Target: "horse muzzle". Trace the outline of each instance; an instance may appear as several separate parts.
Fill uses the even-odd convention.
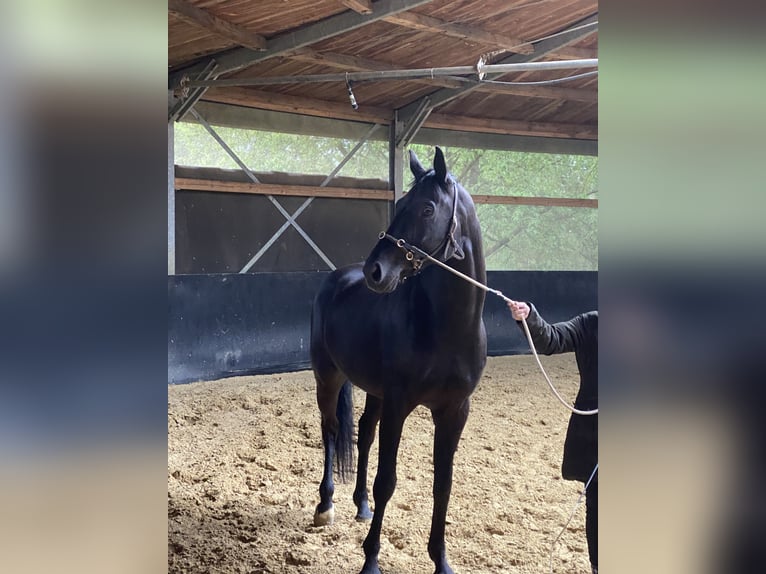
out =
[[[369,256],[363,267],[363,271],[367,287],[376,293],[385,294],[394,291],[406,277],[409,266],[404,264],[398,250],[393,249],[385,242],[380,242]]]
[[[393,271],[385,265],[378,261],[371,262],[367,261],[364,266],[363,271],[367,287],[374,292],[382,294],[389,293],[395,290],[399,283],[399,273]]]

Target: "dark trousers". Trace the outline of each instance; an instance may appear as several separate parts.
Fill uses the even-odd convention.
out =
[[[590,560],[593,567],[598,568],[598,476],[594,476],[586,492],[586,536]]]

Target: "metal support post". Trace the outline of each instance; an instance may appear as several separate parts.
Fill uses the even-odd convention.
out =
[[[394,193],[394,199],[391,205],[389,223],[393,220],[395,209],[395,205],[403,195],[404,152],[404,145],[401,137],[403,129],[402,123],[399,119],[399,111],[396,109],[389,131],[389,187]]]
[[[168,151],[167,162],[168,160],[167,183],[167,217],[168,261],[168,275],[174,275],[176,271],[175,268],[175,188],[174,181],[175,177],[174,168],[174,122],[169,120],[168,123]],[[172,103],[173,97],[172,91],[168,91],[168,101],[169,105]]]

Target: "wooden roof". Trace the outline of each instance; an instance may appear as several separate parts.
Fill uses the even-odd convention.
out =
[[[474,65],[482,55],[491,63],[597,58],[597,0],[290,0],[169,0],[168,31],[168,58],[170,87],[177,87],[184,75],[194,79],[212,58],[218,66],[211,78],[247,78]],[[484,133],[597,140],[597,75],[551,85],[512,85],[482,84],[468,89],[456,79],[394,80],[359,83],[353,87],[359,110],[352,109],[344,82],[302,83],[245,87],[214,87],[202,92],[202,100],[320,117],[390,124],[396,110],[406,119],[426,96],[432,109],[422,127]],[[578,74],[590,69],[574,69],[507,73],[493,79],[505,82],[534,82]]]

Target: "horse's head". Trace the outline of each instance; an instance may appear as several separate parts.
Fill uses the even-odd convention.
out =
[[[459,185],[448,172],[442,149],[436,146],[433,169],[427,170],[421,165],[414,152],[409,151],[409,162],[415,181],[408,193],[397,203],[395,216],[387,231],[383,233],[366,261],[363,269],[367,285],[371,290],[381,293],[391,292],[406,278],[418,273],[423,266],[428,264],[425,253],[439,260],[463,259],[464,255],[459,239],[460,223],[458,219]]]

